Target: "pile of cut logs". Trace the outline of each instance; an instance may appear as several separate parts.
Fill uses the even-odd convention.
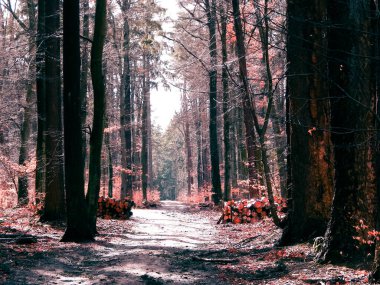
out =
[[[232,223],[236,224],[245,223],[254,223],[266,217],[270,216],[270,206],[268,198],[258,199],[237,201],[231,200],[225,203],[223,210],[223,214],[217,223]],[[275,197],[275,204],[279,213],[285,213],[287,210],[286,202],[285,199]]]
[[[116,200],[112,198],[101,196],[103,197],[99,197],[98,201],[98,205],[97,216],[104,219],[129,219],[132,215],[133,214],[131,210],[135,205],[134,201],[127,199],[120,200]]]

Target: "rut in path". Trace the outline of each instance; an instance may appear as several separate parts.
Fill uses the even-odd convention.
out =
[[[56,233],[53,240],[49,240],[51,246],[49,250],[30,253],[15,264],[11,265],[12,271],[4,284],[166,284],[223,284],[218,277],[218,272],[204,263],[192,260],[193,256],[208,250],[213,243],[217,233],[215,222],[189,211],[187,206],[179,202],[171,201],[163,201],[162,206],[156,209],[134,209],[131,220],[125,221],[119,221],[99,220],[99,234],[96,242],[87,244],[59,243],[60,233]],[[43,243],[47,237],[40,233],[38,243]]]

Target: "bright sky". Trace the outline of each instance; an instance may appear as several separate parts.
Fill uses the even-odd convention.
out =
[[[160,85],[157,90],[152,89],[151,93],[151,97],[152,119],[154,124],[161,126],[162,130],[166,130],[168,126],[176,111],[180,111],[180,90],[172,86],[170,90],[166,90]],[[167,9],[167,16],[176,19],[176,15],[178,10],[177,0],[157,0],[158,3],[163,7]],[[169,23],[164,23],[163,26],[164,31],[169,31],[172,25]],[[164,55],[164,60],[170,60],[170,55]]]

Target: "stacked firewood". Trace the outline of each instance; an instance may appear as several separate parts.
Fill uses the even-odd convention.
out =
[[[103,197],[99,197],[98,201],[98,205],[97,216],[104,219],[129,219],[132,215],[133,214],[131,210],[135,205],[134,201],[127,199],[120,200],[116,200],[112,198],[101,196]]]
[[[245,223],[254,223],[266,217],[270,216],[270,206],[268,198],[263,198],[259,199],[236,201],[232,200],[225,203],[223,210],[223,213],[218,223],[232,223],[236,224]],[[284,199],[275,197],[275,204],[279,213],[285,213],[287,210],[286,202]]]

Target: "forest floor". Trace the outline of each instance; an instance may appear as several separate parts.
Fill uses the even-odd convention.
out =
[[[201,210],[178,202],[164,201],[160,207],[152,209],[134,209],[132,219],[125,221],[100,219],[98,224],[99,232],[95,242],[82,244],[59,242],[65,228],[38,223],[38,218],[25,209],[13,209],[0,212],[0,284],[151,284],[203,284],[207,285],[242,284],[366,284],[367,270],[343,266],[323,265],[315,263],[312,245],[308,244],[278,248],[274,245],[281,235],[281,230],[275,228],[269,219],[254,224],[220,225],[216,224],[220,214],[214,210]],[[33,243],[27,244],[28,240],[13,239],[22,233],[36,237]]]

